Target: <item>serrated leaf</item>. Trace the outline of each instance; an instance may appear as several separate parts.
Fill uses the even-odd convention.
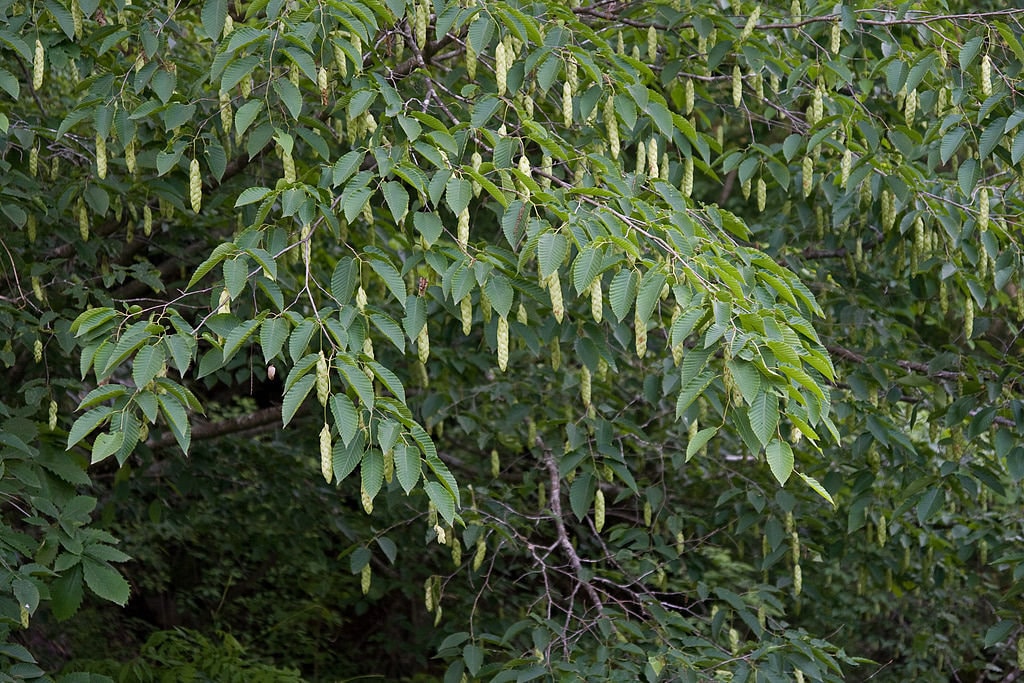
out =
[[[420,234],[426,243],[428,247],[432,246],[440,237],[443,231],[443,224],[439,216],[431,212],[418,211],[414,215],[413,223],[415,228]]]
[[[640,279],[636,303],[637,318],[645,322],[650,319],[657,304],[664,286],[667,281],[667,277],[660,269],[652,268]]]
[[[627,316],[636,298],[637,288],[639,278],[634,270],[626,268],[616,273],[609,286],[609,303],[613,313],[620,323]]]
[[[375,448],[369,448],[364,453],[361,462],[361,483],[366,492],[372,500],[380,490],[383,482],[383,458],[381,452]]]
[[[423,487],[429,498],[443,519],[450,525],[454,523],[455,509],[455,502],[453,497],[447,488],[438,482],[430,481],[425,481]]]
[[[227,0],[205,0],[201,13],[201,19],[204,31],[211,40],[216,41],[220,38],[227,14]]]
[[[773,475],[780,484],[785,484],[792,472],[794,467],[794,454],[789,444],[776,437],[766,447],[766,456],[768,463]]]
[[[580,251],[573,263],[572,271],[574,287],[581,296],[589,287],[600,271],[601,263],[602,260],[599,252],[595,249],[589,246]]]
[[[85,557],[82,562],[85,583],[94,594],[101,598],[115,603],[123,607],[130,597],[130,586],[121,574],[109,564]]]
[[[133,362],[133,380],[137,388],[142,388],[155,378],[164,366],[165,357],[163,348],[155,345],[148,345],[141,348],[136,355]]]
[[[265,362],[269,364],[271,360],[279,355],[288,336],[289,330],[289,326],[287,321],[284,317],[267,318],[262,323],[260,331],[260,342],[264,357]]]
[[[720,428],[716,426],[703,429],[697,432],[692,439],[689,440],[686,451],[686,460],[687,462],[706,445],[709,440],[715,436]]]
[[[352,401],[345,394],[335,394],[331,399],[331,410],[337,427],[343,443],[348,445],[357,432],[359,420],[357,411]]]
[[[397,181],[388,181],[383,185],[382,190],[383,195],[394,220],[398,224],[406,215],[408,211],[409,201],[409,197],[408,192],[403,184]]]
[[[235,208],[244,206],[261,201],[273,192],[270,189],[262,187],[251,187],[242,191],[239,196],[234,205]]]
[[[368,408],[372,408],[374,404],[374,394],[372,382],[363,372],[351,362],[339,356],[336,360],[336,364],[346,381],[356,392],[362,404]]]
[[[51,610],[58,621],[65,621],[77,612],[84,596],[82,568],[80,562],[66,570],[50,584]]]
[[[541,277],[546,278],[558,269],[563,262],[568,251],[568,242],[565,236],[557,232],[547,231],[540,236],[537,247],[537,256]]]
[[[830,503],[833,507],[837,507],[832,497],[826,489],[814,478],[797,471],[798,476],[814,491],[820,496]]]
[[[777,395],[769,391],[762,391],[755,396],[748,410],[748,420],[755,435],[763,446],[767,446],[770,440],[775,437],[779,420],[779,399]]]
[[[67,449],[68,451],[107,420],[113,411],[113,408],[109,406],[101,406],[90,411],[79,417],[73,424],[68,436]]]
[[[456,176],[452,176],[447,182],[445,190],[445,200],[452,212],[457,216],[468,206],[472,197],[472,184],[463,178]]]
[[[276,78],[272,80],[274,89],[289,112],[294,120],[298,120],[302,107],[302,98],[299,89],[286,78]]]
[[[308,374],[297,381],[285,394],[282,403],[282,426],[286,427],[296,413],[314,385],[316,378],[314,374]]]
[[[375,273],[380,277],[391,292],[403,307],[405,306],[407,294],[405,282],[398,270],[390,262],[376,258],[370,259],[370,264]]]
[[[414,488],[421,474],[421,459],[419,450],[400,441],[395,446],[393,455],[396,475],[401,486],[408,495]]]
[[[234,328],[228,335],[225,341],[223,351],[223,362],[227,363],[262,323],[262,318],[253,320],[246,320]]]
[[[924,493],[917,505],[917,517],[920,524],[923,525],[940,509],[945,501],[945,495],[943,490],[938,487],[930,489]]]
[[[596,481],[593,475],[589,472],[584,472],[576,476],[570,487],[570,506],[577,519],[582,521],[590,509],[596,492]]]
[[[511,284],[508,279],[503,275],[496,273],[489,278],[485,284],[484,289],[493,308],[501,317],[508,318],[513,301],[514,291]]]

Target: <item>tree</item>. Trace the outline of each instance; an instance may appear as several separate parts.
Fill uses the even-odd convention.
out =
[[[9,380],[3,392],[4,614],[10,677],[44,676],[24,644],[41,600],[58,620],[74,615],[86,591],[124,605],[131,587],[114,566],[129,559],[92,510],[131,515],[113,493],[121,483],[188,471],[173,450],[253,453],[230,435],[260,433],[332,488],[297,486],[338,520],[342,557],[373,607],[400,593],[426,603],[445,680],[796,678],[835,680],[889,671],[895,678],[1009,676],[1018,655],[1021,521],[1016,490],[1024,471],[1016,349],[1024,303],[1016,210],[1024,142],[1015,83],[1024,61],[1019,9],[964,10],[949,3],[884,7],[679,3],[350,2],[46,3],[5,3],[0,14],[5,150],[0,209],[9,221],[0,321]],[[333,583],[326,593],[364,601]]]

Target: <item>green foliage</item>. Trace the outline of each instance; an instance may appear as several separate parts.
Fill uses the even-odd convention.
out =
[[[345,569],[346,582],[303,597],[330,629],[348,605],[395,614],[400,593],[410,625],[431,622],[444,679],[789,679],[998,677],[1015,665],[1020,623],[1019,482],[1024,473],[1019,335],[1024,303],[1020,226],[1022,11],[873,5],[783,6],[677,0],[639,3],[371,0],[344,2],[25,3],[0,0],[0,210],[9,222],[0,295],[0,360],[8,369],[0,401],[0,481],[7,504],[0,534],[0,628],[30,644],[40,604],[61,620],[75,615],[88,592],[118,605],[170,587],[155,545],[199,533],[217,549],[195,555],[213,570],[194,585],[194,607],[217,612],[285,660],[264,636],[285,622],[279,606],[254,623],[226,589],[218,554],[284,546],[312,575]],[[285,459],[256,471],[290,485],[270,498],[276,517],[235,491],[200,482],[198,518],[161,524],[162,497],[142,496],[148,512],[116,500],[129,481],[167,470],[172,447],[187,454],[234,433],[285,430],[262,443]],[[210,521],[230,503],[261,511],[272,532],[250,549]],[[126,581],[114,566],[129,558],[91,517],[99,505],[141,560]],[[201,634],[180,634],[147,651],[232,649]],[[339,529],[346,545],[311,558],[302,543],[318,528]],[[343,509],[301,510],[306,499],[347,500]],[[36,663],[10,649],[10,676]],[[296,657],[313,676],[330,677],[307,652]],[[257,586],[261,601],[281,596],[273,582]],[[179,462],[169,487],[190,477]]]

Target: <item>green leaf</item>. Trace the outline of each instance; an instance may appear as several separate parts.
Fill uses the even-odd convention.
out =
[[[400,222],[406,215],[408,211],[409,201],[409,196],[403,184],[397,181],[388,181],[383,185],[382,190],[384,197],[392,216],[396,223]]]
[[[297,87],[285,78],[276,78],[272,80],[274,89],[289,112],[294,120],[298,120],[302,107],[302,99],[301,94]]]
[[[234,328],[227,337],[224,344],[223,353],[223,362],[226,364],[262,323],[262,317],[254,320],[248,320],[244,321]]]
[[[538,261],[541,277],[546,278],[558,269],[565,259],[568,249],[568,241],[561,233],[549,231],[542,234],[539,239],[537,249]]]
[[[924,525],[935,515],[945,502],[945,493],[940,487],[935,487],[927,490],[921,498],[917,505],[917,517],[920,524]]]
[[[359,422],[358,413],[352,401],[345,394],[336,394],[332,396],[330,405],[333,416],[340,435],[344,444],[348,445],[357,432]]]
[[[468,206],[472,197],[472,186],[470,182],[457,176],[452,176],[446,184],[445,197],[446,202],[453,213],[457,216]]]
[[[84,580],[89,589],[100,598],[113,602],[123,607],[128,601],[130,594],[130,587],[128,583],[120,573],[106,562],[100,562],[85,556],[82,561],[82,567],[84,571]]]
[[[375,448],[369,448],[364,453],[361,462],[361,480],[362,486],[371,499],[375,498],[381,487],[383,482],[383,458],[381,452]]]
[[[164,366],[165,356],[163,347],[154,345],[148,345],[141,348],[134,359],[133,366],[133,380],[137,388],[143,388],[151,382]]]
[[[297,381],[285,394],[282,403],[282,426],[286,427],[296,413],[314,385],[316,378],[314,374],[308,374]]]
[[[439,216],[434,213],[419,211],[414,214],[414,226],[417,231],[422,236],[428,247],[433,246],[440,237],[443,231],[443,224]]]
[[[419,450],[400,441],[395,446],[393,455],[396,475],[401,486],[408,495],[414,488],[421,474],[421,459]]]
[[[456,508],[454,498],[447,488],[438,482],[432,481],[425,481],[423,487],[428,497],[447,524],[453,524]]]
[[[91,410],[78,418],[73,424],[68,436],[67,451],[76,445],[97,428],[108,420],[113,412],[113,408],[108,406],[102,406]]]
[[[814,478],[806,475],[801,472],[797,471],[798,476],[816,493],[830,503],[835,509],[836,505],[835,502],[827,490]]]
[[[83,572],[81,564],[76,564],[62,572],[61,576],[54,580],[50,586],[51,608],[55,617],[59,621],[65,621],[77,612],[81,604],[84,595],[83,584]]]
[[[205,0],[202,8],[201,15],[202,24],[207,37],[214,41],[219,39],[224,25],[227,14],[227,0]]]
[[[275,358],[279,355],[288,336],[289,330],[288,322],[282,317],[277,317],[264,320],[261,326],[260,333],[260,344],[263,351],[265,363],[269,364],[271,360]]]
[[[756,395],[748,411],[748,419],[753,432],[763,446],[767,446],[771,440],[775,437],[779,420],[779,397],[770,391],[762,391]]]
[[[686,450],[686,460],[687,462],[707,444],[715,435],[719,430],[718,426],[703,429],[697,432],[692,439],[689,440]]]
[[[370,263],[371,267],[377,275],[381,277],[385,284],[398,301],[404,306],[406,301],[407,294],[405,282],[398,270],[388,261],[378,258],[371,258]]]
[[[625,319],[635,301],[639,279],[635,271],[629,268],[624,268],[615,274],[609,286],[609,302],[613,313],[619,322]]]
[[[273,192],[270,189],[262,187],[251,187],[242,191],[239,196],[234,205],[236,208],[261,201]]]
[[[766,455],[769,466],[773,475],[780,484],[785,484],[792,472],[794,467],[794,454],[789,444],[777,438],[769,443],[766,447]]]

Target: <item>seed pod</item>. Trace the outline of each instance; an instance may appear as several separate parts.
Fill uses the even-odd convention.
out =
[[[814,125],[822,120],[824,112],[823,109],[823,89],[820,85],[815,88],[812,100],[813,113],[814,123],[810,125]]]
[[[573,97],[570,84],[567,82],[563,84],[562,97],[562,106],[563,124],[567,127],[571,127],[573,120]]]
[[[383,475],[384,481],[389,485],[393,480],[395,468],[394,457],[394,449],[392,448],[382,453],[383,461]]]
[[[590,293],[591,313],[592,317],[596,323],[601,323],[603,318],[603,293],[600,278],[596,278],[592,283],[590,287]]]
[[[364,484],[361,483],[360,488],[360,498],[363,509],[369,516],[373,511],[373,500],[366,489]]]
[[[689,197],[692,195],[694,176],[694,166],[692,156],[685,156],[683,162],[683,176],[681,186],[681,191],[684,196]]]
[[[464,251],[467,249],[469,234],[469,224],[470,216],[468,207],[462,210],[458,216],[457,241],[460,248]]]
[[[545,153],[542,157],[541,166],[541,172],[542,174],[539,183],[542,189],[549,190],[551,186],[551,177],[553,169],[553,161],[551,156]]]
[[[470,38],[467,36],[465,43],[465,64],[468,77],[470,81],[474,81],[476,77],[477,59],[477,52],[472,46]]]
[[[913,126],[918,103],[918,98],[917,89],[912,89],[906,96],[904,104],[904,116],[907,126]]]
[[[800,0],[792,0],[790,7],[790,14],[794,22],[799,22],[802,18],[802,12]]]
[[[57,416],[58,406],[56,401],[50,399],[48,407],[48,426],[51,431],[55,430],[57,423]]]
[[[430,576],[424,583],[424,604],[426,609],[429,613],[433,612],[435,606],[434,595],[434,577]]]
[[[838,54],[841,48],[841,27],[838,21],[832,23],[830,38],[830,52],[834,54]]]
[[[610,154],[614,160],[618,159],[620,151],[620,141],[617,116],[616,115],[614,103],[614,95],[610,94],[605,101],[603,112],[603,118],[605,123],[608,140]]]
[[[33,90],[38,92],[42,86],[44,76],[45,54],[44,48],[40,40],[36,38],[33,62],[33,73],[32,86]]]
[[[560,282],[559,273],[556,269],[547,279],[547,286],[551,300],[552,312],[557,322],[559,323],[563,322],[564,310],[563,295]]]
[[[728,634],[730,646],[731,653],[738,653],[739,647],[739,635],[738,631],[734,628],[730,628]]]
[[[33,358],[36,363],[41,362],[43,354],[43,345],[41,339],[35,339],[33,346]]]
[[[223,131],[226,135],[230,133],[233,125],[233,113],[230,94],[223,90],[219,95],[219,112]],[[127,146],[126,148],[126,158],[127,156]]]
[[[647,347],[647,328],[646,321],[641,319],[639,314],[639,310],[634,308],[635,347],[638,357],[642,359],[646,355]]]
[[[153,224],[152,208],[147,204],[143,208],[143,234],[148,237],[152,234]]]
[[[1016,645],[1016,652],[1017,666],[1019,670],[1024,670],[1024,635],[1021,635],[1018,639]]]
[[[285,182],[290,184],[296,182],[296,171],[294,161],[291,150],[282,146],[281,148],[283,172],[283,175]]]
[[[300,88],[300,73],[297,65],[293,64],[288,68],[288,78],[290,82],[294,85],[296,89]]]
[[[635,172],[638,176],[647,170],[646,156],[647,152],[647,145],[641,141],[636,144],[636,165]]]
[[[811,193],[813,189],[813,161],[812,156],[808,155],[803,158],[802,167],[802,191],[804,197],[808,197]]]
[[[507,368],[509,356],[509,337],[508,322],[504,316],[499,316],[497,323],[497,352],[499,369],[504,372]]]
[[[561,361],[561,352],[560,341],[556,336],[551,343],[551,354],[550,359],[552,370],[558,371]]]
[[[38,301],[42,302],[46,299],[41,285],[40,277],[32,275],[31,280],[31,286],[34,294]]]
[[[595,529],[599,534],[603,528],[605,521],[605,500],[603,492],[599,487],[595,493],[594,510],[594,523]]]
[[[650,527],[652,523],[652,508],[649,500],[645,500],[643,508],[643,517],[645,527]]]
[[[429,19],[428,14],[428,7],[425,1],[415,3],[414,26],[414,34],[416,45],[422,50],[426,46],[427,40],[427,27]]]
[[[516,316],[517,322],[523,325],[528,325],[528,315],[526,309],[522,303],[518,303]]]
[[[200,167],[198,159],[194,158],[190,161],[189,180],[189,186],[191,206],[192,210],[196,213],[200,212],[202,201],[202,182],[200,174]]]
[[[321,95],[321,102],[323,106],[327,106],[328,102],[328,77],[326,69],[322,66],[321,66],[317,74],[317,83],[319,91]]]
[[[887,521],[885,515],[881,515],[878,522],[877,537],[877,542],[880,547],[884,547],[886,542],[887,530]]]
[[[979,232],[986,232],[989,221],[989,190],[984,187],[979,190],[978,214],[977,225]]]
[[[741,191],[742,195],[745,200],[749,199],[749,197],[753,188],[753,178],[748,178],[741,182]]]
[[[493,478],[498,478],[500,474],[500,457],[498,452],[496,449],[492,449],[490,453],[490,461],[491,473]]]
[[[734,66],[732,74],[732,102],[735,107],[739,107],[742,101],[742,73],[738,64]]]
[[[667,152],[663,152],[661,156],[660,165],[659,167],[660,169],[658,176],[661,180],[667,182],[669,178],[669,157]]]
[[[592,396],[592,380],[589,368],[585,365],[582,365],[580,373],[580,388],[582,401],[585,408],[589,408],[591,406]]]
[[[573,96],[577,96],[579,88],[578,66],[574,56],[570,54],[566,60],[566,82],[570,87],[571,92]],[[515,60],[513,58],[510,63]]]
[[[756,184],[756,200],[759,213],[762,212],[766,209],[766,184],[763,178],[759,177]]]
[[[974,306],[973,297],[968,293],[965,299],[964,308],[964,338],[969,340],[973,334],[974,318]]]
[[[794,597],[798,597],[801,593],[802,589],[802,571],[800,563],[793,566],[793,589]]]
[[[360,312],[364,312],[367,304],[367,296],[365,291],[361,285],[357,288],[355,300],[357,308]]]
[[[356,56],[354,62],[354,70],[356,74],[360,73],[363,65],[363,48],[360,36],[356,33],[352,33],[349,38],[349,42],[352,44],[353,51]]]
[[[471,331],[473,313],[472,310],[472,302],[471,297],[468,295],[461,299],[460,304],[460,313],[463,335],[469,335]]]
[[[80,199],[78,203],[78,217],[80,237],[84,242],[89,240],[90,226],[88,212],[86,205],[83,200]]]
[[[315,380],[318,399],[322,406],[326,406],[330,395],[330,378],[328,364],[323,351],[319,351],[316,363],[316,369]]]
[[[96,160],[97,176],[100,180],[105,179],[107,172],[107,164],[106,141],[104,137],[97,133],[95,138],[96,150]]]
[[[652,136],[647,144],[647,149],[648,175],[652,178],[657,178],[660,176],[658,162],[658,144],[656,136]]]
[[[794,679],[795,683],[805,683],[805,677],[803,671],[798,668],[794,668]]]
[[[368,562],[362,567],[360,575],[361,575],[360,582],[362,594],[367,595],[371,587],[372,573],[371,564]]]
[[[505,94],[507,87],[507,74],[509,66],[506,60],[506,51],[503,43],[499,42],[496,47],[495,52],[495,76],[496,80],[497,96],[501,97]]]
[[[487,550],[485,537],[483,533],[480,533],[477,537],[474,556],[471,567],[473,571],[478,571],[482,565],[486,557],[486,550]]]
[[[684,84],[684,113],[689,116],[693,111],[695,96],[693,83],[691,79],[685,79]]]
[[[761,7],[759,3],[750,14],[741,32],[738,42],[742,43],[750,37],[755,29],[761,13]]]
[[[347,78],[348,74],[347,56],[346,56],[345,52],[336,41],[332,41],[334,61],[335,66],[338,71],[340,77],[343,79]]]
[[[319,438],[320,460],[321,471],[327,483],[331,483],[333,476],[332,447],[331,440],[331,431],[329,425],[325,423],[320,433]]]
[[[428,327],[425,323],[417,336],[417,350],[418,358],[421,363],[425,364],[429,358],[430,346]]]
[[[71,0],[71,11],[73,23],[73,33],[75,38],[81,39],[83,32],[83,20],[84,22],[83,12],[79,0]]]
[[[980,71],[980,83],[981,93],[983,97],[988,98],[992,93],[991,68],[991,61],[990,57],[987,53],[982,56]]]

